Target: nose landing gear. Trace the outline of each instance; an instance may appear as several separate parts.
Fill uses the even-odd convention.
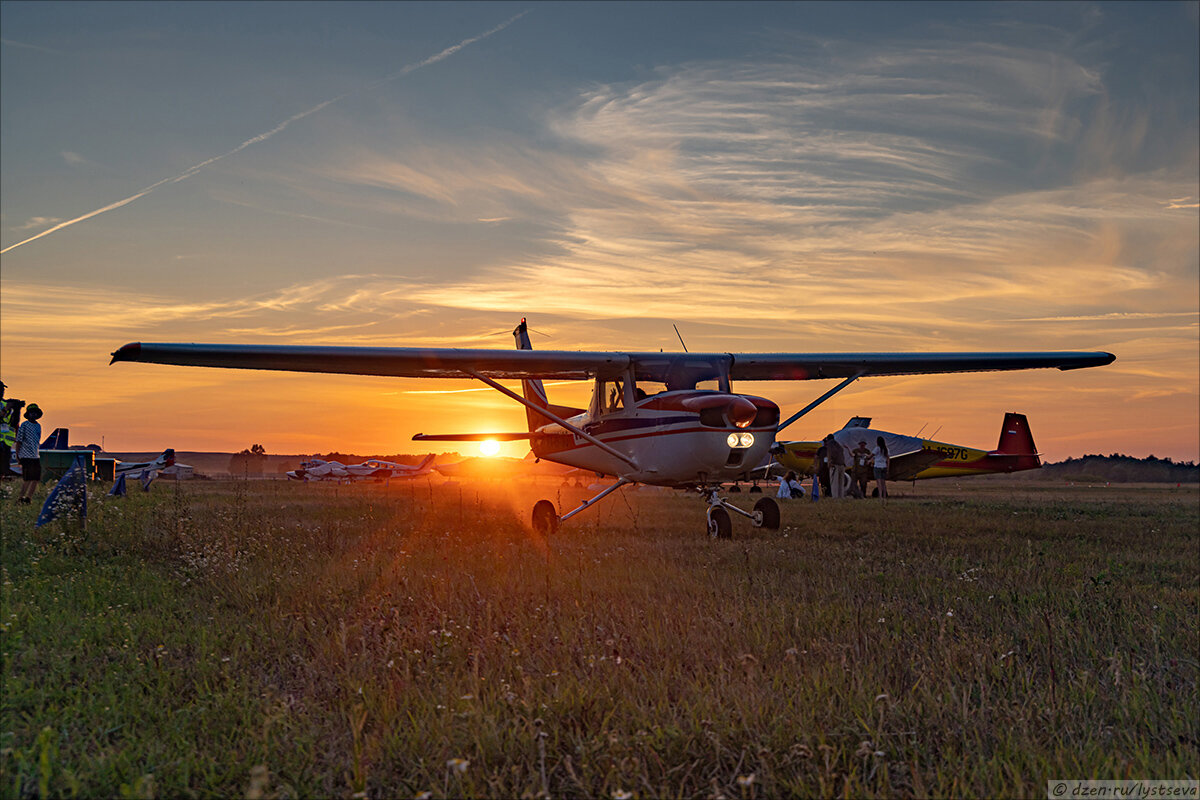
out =
[[[778,530],[780,526],[780,513],[778,505],[772,497],[762,497],[756,502],[752,512],[748,512],[730,503],[719,495],[717,488],[700,490],[706,494],[709,505],[707,513],[707,533],[712,538],[726,539],[732,536],[730,511],[748,518],[754,527],[770,530]]]

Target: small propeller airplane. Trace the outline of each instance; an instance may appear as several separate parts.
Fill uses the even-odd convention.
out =
[[[168,448],[152,461],[140,462],[115,462],[114,474],[118,477],[123,474],[130,476],[141,473],[147,469],[156,473],[174,465],[176,461],[176,455],[174,449]]]
[[[1116,356],[1102,352],[881,353],[709,353],[570,351],[532,351],[525,319],[513,330],[517,350],[159,343],[129,343],[112,353],[112,363],[125,361],[180,365],[406,377],[475,378],[526,407],[526,432],[415,435],[416,441],[528,441],[535,457],[617,478],[615,483],[561,516],[551,500],[538,500],[531,515],[534,529],[545,534],[623,486],[639,483],[693,490],[708,500],[707,529],[710,536],[727,539],[732,533],[730,512],[749,518],[755,527],[778,529],[779,509],[773,498],[761,497],[752,511],[741,510],[720,496],[721,483],[742,478],[764,460],[780,431],[861,377],[1051,368],[1063,370],[1108,365]],[[781,423],[779,406],[769,399],[734,392],[733,381],[838,379],[842,382]],[[593,394],[587,410],[550,404],[542,380],[594,380]],[[521,380],[521,395],[497,381]],[[715,389],[696,388],[701,384],[715,384]]]
[[[337,461],[327,461],[316,458],[302,462],[299,468],[285,473],[289,479],[310,481],[319,480],[377,480],[406,479],[422,477],[431,473],[434,454],[428,454],[419,465],[407,465],[376,459],[372,459],[359,464],[347,465]]]
[[[1041,462],[1025,414],[1009,412],[1004,415],[997,447],[989,451],[873,429],[870,417],[854,417],[840,430],[833,433],[834,440],[844,448],[847,455],[863,441],[869,449],[874,448],[878,437],[883,437],[889,452],[888,480],[911,481],[948,477],[961,477],[984,474],[1007,473],[1041,468]],[[775,443],[772,453],[780,467],[811,475],[816,454],[823,441],[789,441]]]

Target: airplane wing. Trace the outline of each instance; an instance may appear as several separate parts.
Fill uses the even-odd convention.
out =
[[[922,449],[915,452],[893,457],[889,461],[888,479],[902,481],[915,479],[917,475],[933,464],[943,459],[945,455],[939,451],[931,449]]]
[[[690,386],[726,373],[734,380],[805,380],[877,375],[900,375],[1054,368],[1065,370],[1112,364],[1116,356],[1103,352],[858,353],[678,353],[309,346],[158,343],[130,343],[112,353],[112,362],[127,361],[195,366],[408,377],[464,378],[480,375],[495,379],[530,378],[580,380],[595,376],[618,377],[632,364],[637,378],[664,382],[671,386]]]

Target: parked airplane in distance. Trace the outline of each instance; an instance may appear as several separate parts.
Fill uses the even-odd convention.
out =
[[[327,480],[376,480],[409,479],[426,476],[431,472],[435,454],[428,454],[419,465],[407,465],[377,459],[373,459],[354,465],[346,465],[337,461],[327,461],[315,458],[302,462],[299,468],[285,473],[289,479],[310,481]]]
[[[871,417],[855,417],[832,436],[849,453],[863,441],[869,450],[875,448],[877,437],[883,436],[889,451],[888,480],[904,481],[1013,472],[1040,468],[1041,463],[1025,414],[1005,413],[996,450],[989,451],[893,433],[870,428]],[[790,441],[777,443],[772,451],[781,466],[804,474],[812,474],[815,455],[822,441]]]
[[[370,459],[356,465],[349,465],[345,468],[355,477],[362,478],[371,478],[383,480],[408,479],[423,477],[430,474],[433,468],[434,454],[430,453],[418,465],[408,465],[376,459]]]
[[[123,474],[133,477],[135,474],[139,474],[146,470],[158,472],[176,464],[174,449],[168,448],[152,461],[138,462],[115,462],[115,476],[118,477]]]
[[[563,515],[550,500],[540,500],[533,508],[533,528],[545,534],[619,488],[635,483],[694,490],[706,499],[709,536],[724,538],[731,536],[731,512],[748,517],[757,528],[778,529],[781,520],[775,500],[763,496],[751,512],[738,508],[720,495],[722,482],[740,479],[764,460],[779,431],[861,377],[1050,368],[1069,370],[1110,364],[1116,357],[1108,352],[879,353],[700,353],[613,351],[532,351],[524,319],[514,331],[518,350],[157,343],[127,343],[112,354],[113,363],[130,361],[211,367],[436,378],[475,378],[526,407],[528,428],[519,432],[419,436],[418,441],[528,441],[536,457],[616,477],[616,483]],[[781,423],[779,406],[769,399],[734,392],[734,381],[831,379],[842,379],[838,385]],[[593,397],[587,410],[550,404],[542,380],[593,380]],[[498,380],[521,380],[522,395],[500,384]]]

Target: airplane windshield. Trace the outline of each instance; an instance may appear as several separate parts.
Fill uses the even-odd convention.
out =
[[[636,387],[634,391],[635,400],[639,401],[647,397],[661,393],[667,390],[666,383],[647,380],[639,380],[636,383]]]

